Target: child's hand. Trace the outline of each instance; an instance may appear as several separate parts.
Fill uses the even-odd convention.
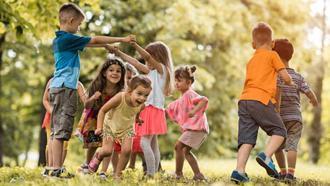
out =
[[[131,42],[135,42],[136,40],[136,39],[135,35],[130,35],[128,36],[124,38],[123,38],[122,42],[130,43]]]
[[[95,100],[99,99],[99,98],[102,94],[100,93],[102,92],[96,91],[93,96],[94,101]]]
[[[136,118],[136,122],[140,127],[144,122],[142,119],[138,118]]]
[[[109,53],[113,53],[116,54],[119,50],[120,49],[116,46],[108,45],[107,44],[105,48],[108,50]]]
[[[102,129],[99,129],[97,128],[94,133],[96,134],[94,135],[98,135],[102,134]]]

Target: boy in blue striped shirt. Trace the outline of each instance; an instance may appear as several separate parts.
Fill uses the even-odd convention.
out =
[[[288,169],[286,169],[285,155],[281,147],[275,154],[278,164],[280,168],[280,179],[284,179],[287,181],[291,181],[295,179],[294,175],[296,163],[297,155],[297,148],[299,140],[300,140],[303,126],[302,123],[302,117],[300,107],[300,93],[305,94],[309,99],[313,106],[318,106],[318,102],[316,97],[314,93],[307,84],[302,76],[293,69],[289,67],[289,62],[292,57],[294,50],[292,44],[286,39],[277,39],[274,46],[273,50],[277,52],[285,66],[287,71],[297,86],[298,87],[289,86],[285,85],[282,79],[279,76],[277,83],[279,95],[280,100],[276,101],[278,102],[277,108],[280,112],[281,118],[284,123],[287,130],[287,137],[284,149],[287,153]]]

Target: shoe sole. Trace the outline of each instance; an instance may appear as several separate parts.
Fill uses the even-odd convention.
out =
[[[247,182],[248,181],[243,181],[233,178],[230,179],[232,180],[231,181],[236,183],[234,184],[238,184]]]
[[[258,164],[264,168],[265,168],[265,169],[267,173],[270,177],[277,178],[277,172],[272,169],[269,167],[267,165],[261,158],[257,157],[256,158],[256,162],[257,160]]]

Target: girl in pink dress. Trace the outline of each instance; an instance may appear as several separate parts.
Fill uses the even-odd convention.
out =
[[[172,90],[173,72],[173,67],[171,53],[169,49],[165,43],[159,41],[148,44],[144,49],[135,42],[131,42],[132,45],[144,60],[146,64],[142,64],[136,59],[122,52],[117,48],[113,47],[108,50],[114,53],[135,67],[139,71],[148,75],[152,83],[152,90],[147,100],[145,109],[141,112],[140,117],[144,121],[142,125],[137,127],[135,132],[139,136],[141,136],[141,146],[145,159],[147,167],[147,176],[153,176],[159,167],[160,158],[160,154],[157,137],[158,135],[167,134],[167,129],[164,106],[165,100],[165,96],[169,95]]]
[[[205,97],[200,95],[190,88],[194,81],[194,73],[196,70],[196,66],[183,66],[175,69],[175,85],[177,90],[181,92],[181,97],[169,104],[166,110],[168,117],[172,120],[179,124],[182,131],[182,134],[176,143],[175,147],[176,163],[176,178],[180,178],[184,176],[182,170],[183,168],[184,158],[187,160],[194,173],[193,180],[205,180],[204,175],[200,171],[196,158],[191,151],[192,148],[197,150],[205,140],[209,132],[208,124],[205,112],[208,104],[208,99]]]

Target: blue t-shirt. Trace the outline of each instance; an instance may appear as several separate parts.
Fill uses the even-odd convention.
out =
[[[79,75],[80,73],[80,62],[79,51],[83,51],[84,47],[88,44],[92,37],[87,37],[75,35],[64,31],[56,31],[56,37],[53,41],[53,51],[55,62],[55,70],[53,79],[50,85],[50,88],[54,88],[65,87],[73,89],[77,89]]]

